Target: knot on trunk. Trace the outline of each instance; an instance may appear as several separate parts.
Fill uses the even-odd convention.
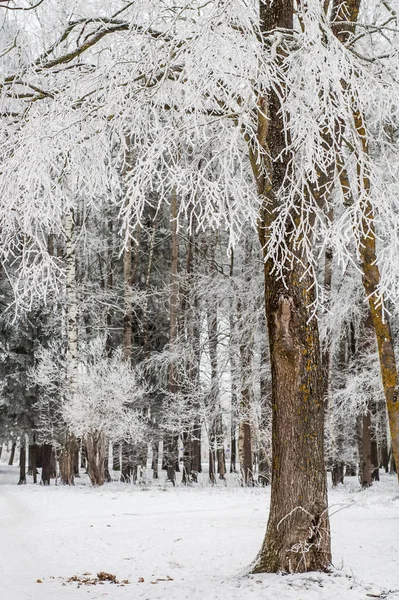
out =
[[[275,315],[276,339],[283,349],[287,351],[292,351],[294,347],[290,326],[293,317],[294,309],[294,303],[292,297],[282,294],[278,297]]]

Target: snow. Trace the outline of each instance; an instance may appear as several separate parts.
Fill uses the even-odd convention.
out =
[[[331,520],[334,568],[331,574],[279,575],[270,574],[246,576],[245,570],[260,548],[267,519],[270,489],[215,486],[178,487],[174,489],[161,485],[135,486],[114,482],[97,489],[91,487],[83,476],[74,488],[52,485],[46,488],[36,485],[17,486],[18,468],[0,464],[0,600],[126,599],[165,600],[266,600],[366,600],[374,597],[399,599],[399,491],[396,477],[385,475],[367,491],[360,491],[354,477],[338,490],[330,490]],[[110,583],[87,585],[67,581],[74,575],[81,577],[90,572],[93,578],[101,570],[115,575],[119,581],[129,580],[130,584],[118,585]]]

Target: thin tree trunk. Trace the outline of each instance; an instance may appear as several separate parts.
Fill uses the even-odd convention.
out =
[[[74,477],[80,478],[79,465],[79,443],[77,443],[76,452],[75,450],[74,457],[74,465],[73,463]]]
[[[271,457],[269,449],[266,445],[264,438],[269,436],[269,431],[270,425],[268,421],[268,417],[271,412],[271,399],[272,395],[271,380],[263,374],[260,379],[261,405],[261,410],[259,432],[259,446],[258,479],[258,483],[263,486],[268,485],[271,481],[272,470],[271,467]],[[266,364],[269,360],[266,344],[265,343],[261,351],[261,360],[262,364]]]
[[[230,464],[230,473],[236,473],[237,469],[236,465],[238,452],[237,443],[238,407],[238,393],[239,387],[238,380],[237,349],[238,345],[237,340],[235,307],[236,289],[233,278],[234,272],[234,253],[231,249],[230,264],[230,303],[229,320],[230,332],[229,355],[231,383],[231,416],[230,433],[231,441]]]
[[[49,444],[43,444],[42,457],[42,468],[41,483],[46,486],[46,485],[50,485],[50,481],[52,473],[52,466],[51,462],[52,452],[52,446]]]
[[[331,391],[331,353],[329,348],[328,353],[330,355],[325,357],[323,364],[325,376],[329,376],[330,380],[326,385],[325,391],[326,405],[326,412],[330,410],[330,432],[331,454],[330,458],[331,462],[331,469],[332,483],[333,487],[344,483],[345,465],[342,459],[345,441],[343,432],[344,418],[340,413],[334,415],[334,408],[332,404]],[[348,337],[347,332],[341,332],[338,365],[339,369],[343,374],[348,367],[349,352],[347,351],[348,347]],[[356,355],[355,340],[352,332],[352,350],[351,352],[353,361]],[[342,386],[345,386],[345,380],[342,376]]]
[[[381,454],[380,467],[384,469],[387,474],[389,471],[389,456],[388,443],[386,431],[386,424],[385,415],[384,417],[384,428],[385,430],[383,439],[381,444],[381,448],[380,450]],[[384,412],[385,414],[385,409]]]
[[[373,438],[375,437],[372,435],[371,444],[371,452],[372,474],[372,481],[380,481],[379,468],[378,449],[377,440]]]
[[[185,485],[189,484],[192,480],[192,459],[193,455],[192,448],[192,438],[191,434],[187,432],[188,433],[183,433],[183,444],[184,448],[183,459],[183,464],[182,483]]]
[[[122,444],[122,454],[121,477],[121,482],[129,482],[132,480],[133,472],[133,459],[132,455],[133,453],[132,444],[124,442]]]
[[[171,259],[171,275],[170,298],[170,331],[169,342],[172,350],[175,346],[177,341],[178,331],[179,284],[178,277],[178,264],[179,252],[177,228],[178,203],[176,191],[172,189],[171,206],[171,224],[172,236]],[[175,485],[176,475],[176,466],[178,462],[177,445],[177,438],[170,434],[167,436],[165,445],[166,451],[166,463],[167,479]],[[169,369],[169,381],[168,385],[170,394],[176,394],[178,390],[176,367],[172,360]]]
[[[121,444],[119,443],[115,443],[112,447],[113,467],[112,465],[113,470],[120,471],[121,467],[120,455],[121,453]]]
[[[215,455],[212,442],[210,437],[209,441],[209,445],[208,462],[209,479],[212,485],[216,484],[215,467]]]
[[[57,460],[55,452],[53,447],[51,447],[50,466],[50,478],[56,478],[57,476]]]
[[[80,467],[86,470],[87,473],[87,453],[84,438],[82,441],[81,439],[80,456],[81,460],[80,465]]]
[[[30,447],[30,453],[31,467],[33,479],[33,483],[36,484],[37,482],[37,452],[38,448],[37,444],[32,444]]]
[[[132,241],[130,235],[128,235],[123,256],[124,305],[123,330],[123,358],[129,365],[132,364],[133,334],[132,307],[132,287],[134,283],[137,269],[138,251],[136,253],[134,273],[132,267]],[[120,479],[123,482],[131,482],[134,477],[134,450],[132,442],[123,441],[121,444],[118,443],[113,446],[113,469],[122,471]],[[143,319],[145,336],[144,343],[145,350],[147,350],[148,340],[147,341],[148,331],[147,317],[146,310]],[[150,255],[150,262],[153,260]],[[149,278],[148,272],[146,277]],[[131,154],[129,156],[131,160]]]
[[[201,426],[199,420],[194,424],[193,431],[193,447],[192,468],[192,472],[193,479],[196,483],[198,479],[198,473],[202,473],[201,454]]]
[[[130,235],[126,242],[123,257],[123,267],[124,289],[124,305],[123,328],[123,354],[124,360],[130,363],[132,354],[132,280],[131,282],[132,274],[132,241]]]
[[[19,480],[18,485],[22,484],[26,484],[26,447],[25,443],[21,443],[20,450],[20,458],[19,462],[20,472],[20,476]]]
[[[195,258],[195,234],[193,230],[189,237],[186,256],[186,277],[182,281],[180,290],[181,304],[179,324],[180,338],[185,340],[187,348],[187,358],[182,390],[187,397],[194,397],[199,387],[199,369],[201,353],[198,296],[193,271],[196,263]],[[182,436],[184,449],[182,482],[186,484],[198,481],[198,472],[196,468],[195,453],[199,450],[196,435],[198,424],[198,419],[194,417],[194,421],[189,431]],[[195,399],[193,405],[193,410],[201,408]],[[195,216],[191,214],[191,221],[195,220]]]
[[[12,466],[14,461],[15,455],[16,446],[16,442],[13,442],[11,447],[11,451],[8,464],[10,466]]]
[[[152,461],[153,477],[154,479],[158,479],[159,475],[158,463],[159,459],[159,442],[157,442],[152,444],[152,450],[153,456]]]
[[[67,394],[72,396],[76,393],[78,376],[78,305],[76,279],[76,233],[74,213],[73,207],[68,209],[65,220],[66,254],[65,252],[66,272],[66,299],[67,321],[67,384],[68,385]],[[66,430],[60,458],[60,472],[61,480],[64,485],[74,485],[74,469],[75,455],[78,450],[76,439],[72,432]]]
[[[105,471],[105,467],[108,450],[108,444],[105,436],[103,432],[95,431],[93,432],[89,432],[85,437],[85,443],[87,451],[88,472],[91,483],[94,486],[100,486],[104,484],[106,475]]]
[[[104,461],[104,478],[107,483],[111,482],[112,480],[109,469],[109,442],[107,438],[106,440],[105,458]]]
[[[381,277],[377,259],[374,209],[370,199],[371,183],[367,166],[363,169],[359,163],[357,172],[362,218],[360,227],[356,234],[363,275],[363,284],[368,300],[377,341],[378,350],[382,381],[386,401],[393,454],[397,463],[399,460],[399,400],[398,373],[392,333],[388,317],[384,307],[384,303],[379,292]],[[348,36],[354,32],[358,17],[361,0],[333,0],[332,8],[337,38],[344,43],[348,40]],[[353,106],[353,123],[357,133],[363,159],[367,163],[369,152],[369,145],[364,116],[358,106]],[[341,186],[346,202],[353,204],[352,192],[347,171],[343,165],[342,157],[338,157],[338,161]]]
[[[244,308],[240,298],[237,303],[237,313],[240,326],[240,339],[239,348],[240,356],[241,378],[240,413],[238,448],[238,452],[243,486],[249,486],[253,485],[253,467],[252,444],[252,433],[251,428],[252,418],[252,402],[250,382],[252,371],[253,338],[246,330],[247,321],[247,317],[243,315]],[[250,259],[252,250],[252,246],[248,238],[245,241],[244,278],[249,285],[250,275],[248,271],[250,264]]]
[[[367,413],[362,416],[362,432],[361,455],[361,466],[360,481],[362,488],[366,488],[372,486],[372,471],[371,448],[371,415],[369,410]]]

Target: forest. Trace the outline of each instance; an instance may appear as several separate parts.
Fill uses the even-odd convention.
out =
[[[265,598],[265,587],[282,599],[399,598],[398,541],[399,387],[397,357],[399,336],[399,0],[0,0],[0,505],[6,541],[26,520],[27,556],[36,556],[42,575],[32,567],[32,582],[49,584],[46,599],[73,597],[55,583],[65,549],[57,536],[57,511],[80,524],[75,538],[65,528],[69,556],[87,544],[79,532],[92,520],[97,530],[103,514],[126,516],[143,514],[159,542],[157,561],[171,540],[157,530],[156,514],[163,514],[177,540],[190,538],[189,511],[201,528],[196,567],[217,571],[216,548],[199,549],[211,537],[234,547],[235,575],[226,565],[219,568],[223,581],[209,579],[206,592],[188,587],[191,598]],[[184,599],[184,585],[172,593],[175,577],[133,574],[120,581],[92,559],[116,554],[127,533],[121,521],[119,533],[105,532],[112,551],[96,548],[102,535],[89,541],[92,564],[79,570],[100,569],[96,579],[63,570],[59,576],[80,587],[107,585],[114,598],[125,597],[132,576],[146,598]],[[351,518],[361,530],[370,510],[370,538],[381,538],[379,549],[362,561],[361,583],[354,574],[338,574],[335,543],[348,544],[347,563],[355,562],[356,531],[346,543]],[[18,589],[19,569],[6,588],[9,600],[37,599],[30,587]],[[48,514],[48,557],[36,542]],[[176,565],[197,550],[190,545],[167,564]],[[148,538],[142,518],[136,526],[139,541]],[[363,581],[376,564],[375,589]],[[151,576],[163,590],[140,588]],[[256,532],[248,511],[260,511]],[[207,528],[225,527],[227,538]],[[217,588],[227,580],[230,591]]]

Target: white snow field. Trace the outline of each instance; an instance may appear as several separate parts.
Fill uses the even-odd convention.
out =
[[[334,569],[331,574],[279,575],[270,574],[245,576],[245,569],[254,558],[262,542],[267,519],[270,489],[246,489],[229,485],[166,488],[162,485],[142,487],[114,482],[94,490],[83,476],[75,487],[28,485],[17,486],[18,468],[0,464],[0,600],[73,600],[88,599],[233,600],[366,600],[373,598],[399,599],[399,490],[396,477],[386,475],[369,490],[360,491],[354,477],[338,490],[330,490],[331,521]],[[107,582],[89,585],[67,580],[74,576],[84,579],[95,578],[100,571],[116,575],[118,581],[129,580],[124,585]]]

